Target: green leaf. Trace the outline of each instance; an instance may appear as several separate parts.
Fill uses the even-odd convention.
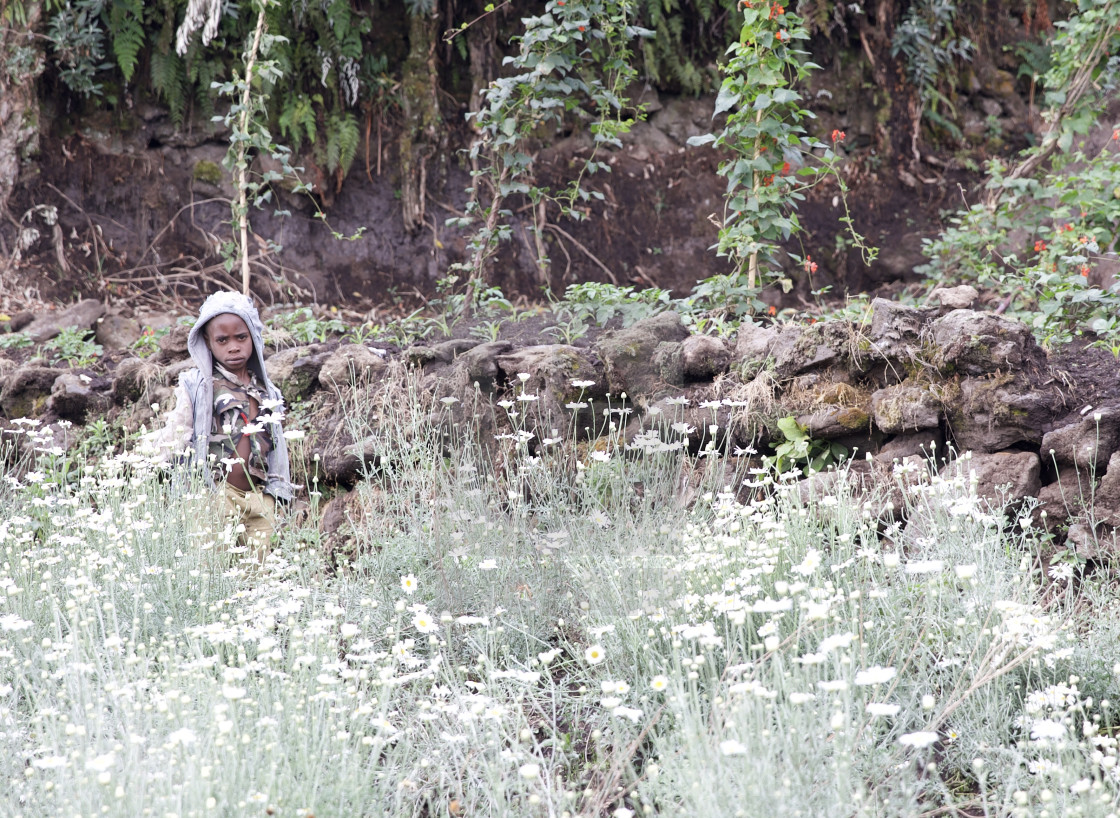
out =
[[[728,110],[738,103],[741,97],[741,94],[734,92],[727,83],[724,83],[717,96],[714,114],[715,116]]]
[[[780,430],[788,441],[794,442],[807,440],[806,428],[799,424],[793,416],[787,416],[777,420],[777,425]]]

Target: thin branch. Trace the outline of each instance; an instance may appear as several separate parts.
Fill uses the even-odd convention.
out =
[[[1093,73],[1111,37],[1111,27],[1104,23],[1089,54],[1081,64],[1070,83],[1065,100],[1051,121],[1049,127],[1044,135],[1041,148],[1008,172],[1004,178],[1009,181],[1030,175],[1058,150],[1061,125],[1066,117],[1070,115],[1085,94],[1093,84]],[[992,189],[984,204],[991,210],[995,209],[1004,192],[1004,187]]]
[[[604,272],[616,287],[620,283],[614,273],[596,256],[586,247],[570,234],[555,224],[547,224],[546,228],[554,231],[568,240],[582,252]]]
[[[493,14],[510,5],[513,0],[503,0],[505,1],[480,15],[470,22],[464,23],[458,28],[448,30],[444,35],[444,41],[449,43],[458,35],[466,31],[480,21]]]

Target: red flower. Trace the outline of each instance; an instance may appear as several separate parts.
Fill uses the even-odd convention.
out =
[[[1041,240],[1037,240],[1034,245],[1034,250],[1039,253],[1043,252],[1048,248],[1045,242]]]
[[[788,162],[784,162],[781,171],[781,175],[786,175],[790,170],[790,163]]]
[[[783,40],[783,31],[779,31],[775,34],[776,38],[779,42]]]
[[[578,30],[582,32],[586,30],[585,27],[586,26],[581,25],[579,27],[578,25]]]
[[[810,256],[807,255],[803,265],[806,271],[810,274],[815,273],[818,269],[817,263],[812,261]]]
[[[1080,269],[1080,274],[1084,277],[1088,277],[1090,269],[1088,265],[1082,265]]]
[[[831,138],[834,143],[842,142],[846,136],[845,132],[838,129],[834,129],[831,134]]]
[[[776,311],[776,306],[771,305],[768,309],[767,312],[768,315],[772,316],[776,315],[777,309]]]
[[[770,10],[769,19],[773,19],[778,16],[784,14],[784,8],[780,5],[775,3],[771,6]]]
[[[1067,223],[1064,227],[1065,232],[1070,232],[1074,230],[1074,225],[1069,223]]]

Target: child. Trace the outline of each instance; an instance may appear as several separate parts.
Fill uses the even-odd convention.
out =
[[[282,402],[280,392],[270,381],[264,364],[262,341],[263,324],[249,297],[233,292],[217,292],[207,298],[188,337],[188,350],[197,367],[182,373],[176,393],[176,404],[166,426],[151,439],[161,451],[189,451],[195,462],[207,464],[206,477],[223,495],[227,516],[245,528],[238,540],[263,561],[276,528],[276,504],[290,505],[293,495],[286,443],[281,426]]]

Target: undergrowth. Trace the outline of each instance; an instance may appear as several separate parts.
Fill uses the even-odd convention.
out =
[[[978,815],[1111,815],[1117,804],[1115,592],[1089,580],[1041,605],[1037,536],[1028,519],[979,500],[964,458],[951,479],[911,463],[895,468],[905,523],[879,520],[882,497],[855,495],[843,478],[815,494],[766,470],[744,471],[734,456],[711,447],[689,455],[689,428],[667,422],[624,437],[625,403],[572,402],[573,423],[549,430],[524,379],[497,430],[479,431],[469,399],[428,395],[403,373],[396,388],[339,395],[353,404],[353,436],[372,447],[351,522],[357,554],[334,570],[326,561],[315,519],[290,526],[263,568],[244,562],[200,482],[188,473],[157,469],[136,451],[77,460],[57,449],[16,460],[42,439],[32,421],[3,444],[10,463],[0,486],[0,772],[4,815],[614,815],[911,815],[961,811]],[[584,418],[607,410],[603,432],[583,433]]]

